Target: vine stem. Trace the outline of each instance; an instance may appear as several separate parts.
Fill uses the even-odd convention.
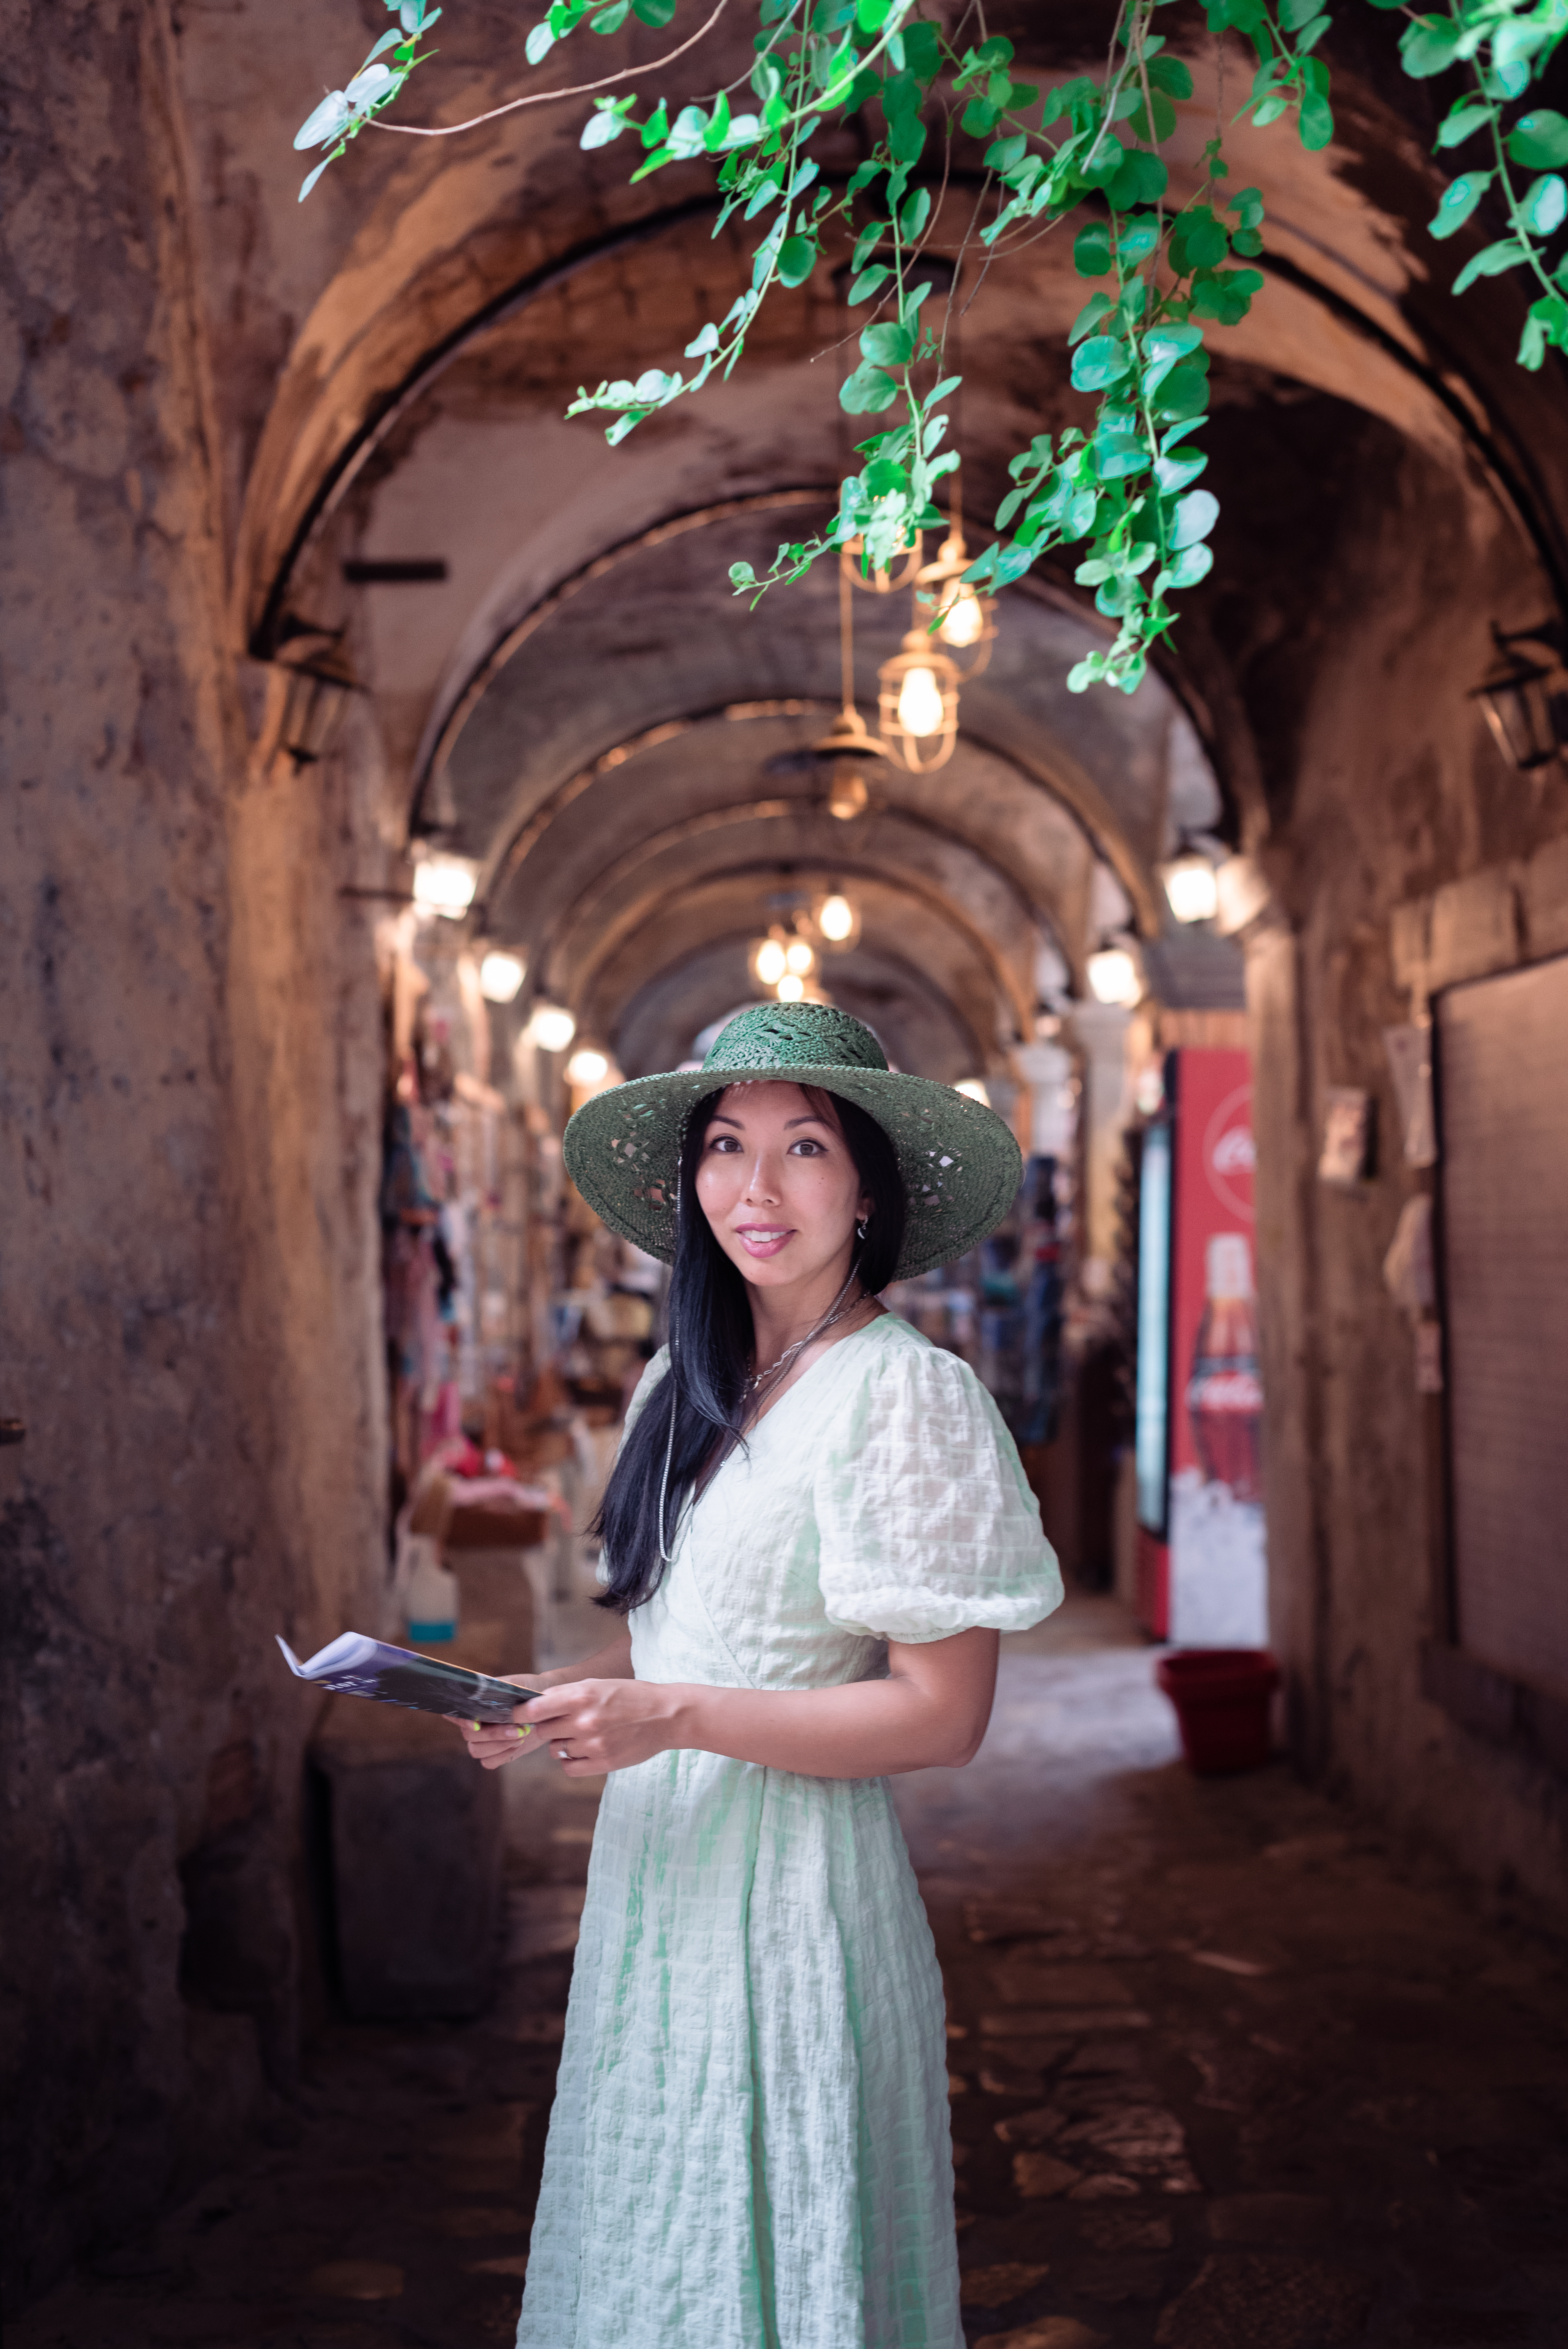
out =
[[[437,127],[410,126],[371,118],[367,127],[397,135],[439,138],[459,135],[525,107],[561,101],[602,90],[632,79],[659,72],[698,44],[712,30],[728,5],[728,0],[720,0],[699,30],[665,57],[645,65],[632,67],[593,82],[561,90],[527,94],[459,124]]]

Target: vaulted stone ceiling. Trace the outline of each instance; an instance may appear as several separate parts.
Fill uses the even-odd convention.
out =
[[[986,1067],[1030,1022],[1039,946],[1054,944],[1075,978],[1108,919],[1161,927],[1154,866],[1181,829],[1222,823],[1256,846],[1284,782],[1272,736],[1290,693],[1247,690],[1303,634],[1344,558],[1334,534],[1420,498],[1412,534],[1510,549],[1527,619],[1563,570],[1552,510],[1568,455],[1534,430],[1542,388],[1511,367],[1485,285],[1458,311],[1429,285],[1430,177],[1419,140],[1391,108],[1425,102],[1371,51],[1337,99],[1342,144],[1313,158],[1279,133],[1228,133],[1233,176],[1265,189],[1268,289],[1244,326],[1216,337],[1211,479],[1223,502],[1215,585],[1191,598],[1179,646],[1135,698],[1067,693],[1066,671],[1105,627],[1059,566],[1006,593],[990,669],[963,693],[957,755],[927,778],[880,762],[873,807],[851,824],[832,819],[810,748],[839,703],[838,580],[828,567],[748,610],[726,574],[820,523],[853,439],[836,400],[849,326],[833,265],[769,306],[736,378],[645,425],[612,453],[592,420],[562,420],[577,384],[666,364],[749,278],[748,245],[733,229],[713,237],[711,192],[699,167],[627,189],[622,150],[579,152],[580,103],[523,114],[456,141],[364,139],[301,212],[292,208],[293,159],[263,148],[216,75],[203,19],[184,33],[193,107],[255,190],[249,205],[292,347],[266,405],[236,527],[236,626],[269,658],[300,618],[343,625],[408,826],[480,861],[486,930],[527,957],[530,986],[562,995],[629,1069],[659,1065],[748,991],[746,946],[779,908],[842,882],[863,908],[861,941],[828,973],[841,999],[874,1012],[900,1056],[949,1078]],[[970,244],[958,269],[959,437],[975,539],[1030,433],[1088,418],[1067,382],[1066,331],[1086,292],[1057,234],[985,275]],[[523,85],[511,14],[454,0],[412,116],[458,118]],[[996,21],[1043,78],[1103,49],[1107,10],[1016,8]],[[1189,172],[1215,122],[1217,52],[1195,11],[1176,7],[1171,27],[1198,81],[1181,131]],[[911,622],[908,597],[853,597],[858,701],[874,711],[875,668]],[[958,255],[974,210],[978,150],[957,142],[932,248]],[[339,5],[295,11],[312,55],[352,54],[373,14]],[[348,585],[343,564],[428,562],[446,574],[417,584]],[[597,71],[658,51],[661,38],[640,29],[592,47]],[[740,22],[703,56],[703,88],[744,67]],[[256,399],[240,331],[217,388],[220,403]],[[830,178],[857,160],[849,137],[820,150]]]

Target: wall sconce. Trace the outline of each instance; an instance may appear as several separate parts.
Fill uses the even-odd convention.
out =
[[[1212,920],[1218,910],[1219,894],[1215,866],[1200,851],[1188,849],[1161,869],[1160,875],[1174,919],[1185,925]]]
[[[1140,1000],[1143,991],[1141,974],[1136,957],[1123,947],[1105,946],[1087,958],[1086,974],[1092,995],[1102,1005],[1130,1009]]]
[[[455,919],[465,914],[473,900],[477,885],[478,866],[476,861],[439,853],[421,856],[414,866],[412,888],[414,905],[425,912]]]
[[[537,1049],[553,1053],[564,1050],[572,1041],[576,1030],[575,1018],[568,1009],[540,999],[534,1005],[525,1032],[529,1040]]]
[[[569,1083],[579,1088],[596,1086],[607,1076],[610,1063],[604,1053],[592,1047],[583,1047],[573,1052],[566,1066],[566,1076]]]
[[[502,950],[493,949],[483,954],[479,972],[480,991],[488,1001],[503,1005],[511,1002],[519,992],[526,974],[526,967],[521,958]]]
[[[1563,673],[1563,654],[1568,641],[1562,625],[1550,620],[1538,627],[1506,633],[1492,627],[1499,666],[1468,698],[1480,700],[1490,730],[1502,755],[1521,772],[1532,772],[1561,756],[1568,741],[1568,681]],[[1554,657],[1546,666],[1511,649],[1523,643],[1544,647]]]
[[[957,736],[958,668],[948,656],[935,648],[925,630],[917,627],[905,634],[901,652],[882,664],[879,671],[880,730],[884,740],[908,771],[918,773],[940,769],[951,758]]]

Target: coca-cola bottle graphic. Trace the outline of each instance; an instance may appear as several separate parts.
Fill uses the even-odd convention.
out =
[[[1205,1299],[1186,1397],[1196,1452],[1206,1482],[1225,1484],[1236,1500],[1253,1501],[1261,1497],[1260,1454],[1262,1400],[1251,1248],[1243,1234],[1218,1234],[1207,1240]]]

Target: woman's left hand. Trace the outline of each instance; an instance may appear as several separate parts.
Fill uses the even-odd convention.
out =
[[[669,1685],[634,1681],[593,1679],[562,1683],[546,1690],[529,1708],[529,1721],[567,1777],[590,1776],[635,1765],[681,1743],[676,1731],[680,1691]]]

